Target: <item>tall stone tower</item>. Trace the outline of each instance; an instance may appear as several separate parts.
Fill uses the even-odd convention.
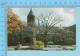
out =
[[[32,8],[31,8],[29,13],[27,17],[27,25],[30,26],[35,26],[35,16],[33,14]]]
[[[27,17],[27,26],[33,27],[34,25],[35,27],[35,17],[33,13],[32,8],[31,8]],[[33,30],[31,34],[30,32],[30,37],[31,35],[30,39],[31,47],[34,47],[35,45],[36,40],[35,33]],[[33,29],[32,27],[31,31]]]

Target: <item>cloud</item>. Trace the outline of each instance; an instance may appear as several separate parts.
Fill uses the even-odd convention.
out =
[[[75,13],[75,8],[54,8],[49,10],[56,12],[54,13],[57,13],[58,16],[59,14],[60,18],[61,16],[63,20],[64,21],[59,24],[56,25],[59,26],[60,24],[65,27],[67,27],[75,24],[76,22],[75,15],[72,13]]]
[[[75,14],[75,8],[34,8],[32,9],[34,14],[36,17],[42,14],[47,15],[48,12],[53,11],[63,18],[64,21],[61,23],[57,25],[63,24],[61,25],[67,27],[72,25],[76,23],[75,20],[76,20],[75,17],[74,12]],[[12,8],[12,9],[14,13],[19,15],[21,20],[23,21],[27,21],[27,16],[30,10],[30,8]]]
[[[71,13],[64,12],[64,10],[59,11],[57,12],[59,16],[60,15],[63,19],[62,26],[67,26],[65,27],[73,25],[76,23],[75,20],[75,16]],[[71,11],[75,12],[74,9],[69,9],[69,12],[73,12]]]

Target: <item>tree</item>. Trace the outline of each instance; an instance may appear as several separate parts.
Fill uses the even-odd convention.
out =
[[[38,26],[39,28],[38,29],[39,30],[39,34],[41,34],[43,38],[43,40],[46,48],[48,40],[50,37],[53,37],[50,35],[55,34],[55,32],[56,31],[54,27],[56,26],[56,24],[60,23],[61,21],[64,21],[62,20],[62,17],[59,16],[59,15],[53,12],[48,12],[48,15],[45,16],[43,14],[40,17],[37,17],[38,20]],[[40,22],[42,22],[40,23]],[[53,31],[53,32],[52,32]],[[52,32],[52,33],[51,32]]]
[[[19,31],[23,29],[23,25],[21,21],[20,19],[19,21],[19,16],[13,13],[12,9],[8,9],[7,17],[8,19],[8,43],[11,44],[9,43],[13,44],[11,43],[12,41],[15,45],[16,37],[16,31],[18,31],[19,29]],[[14,38],[13,39],[13,37],[14,37]],[[12,40],[11,41],[11,39],[12,39]]]
[[[11,9],[8,9],[8,34],[13,33],[14,33],[14,31],[23,29],[23,25],[21,21],[19,20],[19,16],[13,13]]]

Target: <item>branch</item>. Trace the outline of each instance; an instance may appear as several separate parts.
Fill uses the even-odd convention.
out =
[[[58,23],[62,21],[59,21],[54,24],[53,25],[53,26],[52,26],[47,30],[50,31],[51,29],[51,27],[52,29],[54,25],[58,24]]]

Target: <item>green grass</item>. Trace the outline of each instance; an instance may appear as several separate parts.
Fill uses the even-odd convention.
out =
[[[61,48],[65,48],[71,46],[69,45],[61,45]]]

